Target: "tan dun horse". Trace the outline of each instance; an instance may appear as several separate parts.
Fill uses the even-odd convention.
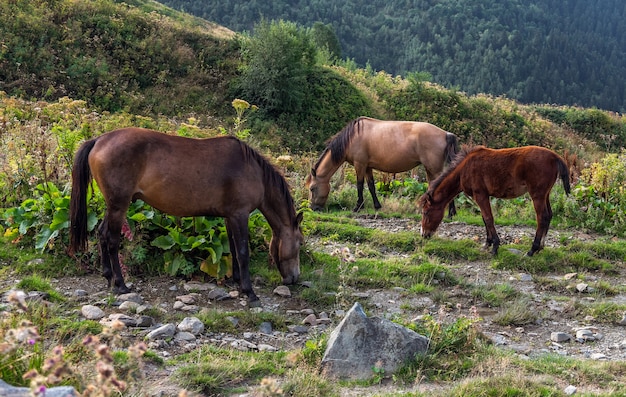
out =
[[[176,216],[217,216],[224,217],[233,261],[233,278],[251,303],[258,303],[258,298],[253,291],[249,271],[249,242],[248,219],[251,212],[258,208],[266,218],[273,232],[270,248],[270,257],[277,266],[285,284],[296,283],[300,273],[299,253],[303,238],[300,228],[302,214],[296,214],[294,202],[285,179],[264,157],[244,143],[233,137],[221,137],[205,139],[191,139],[138,128],[126,128],[107,133],[83,143],[76,154],[73,167],[70,212],[71,230],[70,253],[86,249],[87,240],[87,187],[93,176],[103,194],[107,208],[104,219],[98,229],[100,257],[104,276],[115,292],[124,293],[130,291],[124,281],[118,257],[121,230],[131,200],[141,199],[158,210]]]
[[[433,234],[442,221],[445,205],[461,192],[474,199],[480,208],[487,234],[486,247],[493,245],[492,254],[496,255],[501,241],[495,229],[494,220],[490,204],[490,197],[510,199],[520,196],[528,192],[532,200],[536,214],[537,228],[533,244],[527,255],[531,256],[543,247],[552,217],[552,210],[550,205],[549,194],[558,177],[562,180],[565,192],[569,195],[570,189],[569,170],[563,159],[551,150],[535,146],[495,150],[480,146],[465,148],[459,153],[450,167],[445,171],[430,185],[428,191],[419,199],[422,210],[421,235],[427,238]]]
[[[363,191],[365,178],[376,210],[381,206],[376,194],[373,170],[394,173],[404,172],[412,169],[420,164],[424,165],[429,183],[442,172],[446,163],[450,162],[458,150],[458,141],[457,136],[428,123],[405,121],[386,121],[363,117],[350,121],[339,133],[332,137],[306,180],[306,185],[309,189],[310,206],[314,210],[323,210],[330,191],[330,179],[344,162],[352,164],[356,170],[358,199],[354,211],[359,211],[363,205]],[[453,200],[448,211],[451,217],[455,212]]]

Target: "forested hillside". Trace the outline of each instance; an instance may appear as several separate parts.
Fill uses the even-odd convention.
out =
[[[331,0],[285,1],[234,0],[230,1],[202,0],[160,0],[165,4],[223,25],[236,31],[250,31],[261,18],[270,20],[285,19],[309,28],[319,21],[333,27],[342,47],[342,56],[353,59],[363,68],[368,62],[373,69],[404,75],[408,72],[428,72],[434,81],[447,87],[455,87],[470,94],[485,93],[507,96],[525,103],[551,103],[592,107],[622,112],[626,111],[626,81],[620,77],[626,75],[626,3],[622,0],[407,0],[350,0],[339,2]]]

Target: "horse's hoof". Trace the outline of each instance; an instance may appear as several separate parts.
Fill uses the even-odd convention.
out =
[[[123,286],[116,286],[113,288],[113,292],[116,294],[124,294],[132,292],[130,291],[132,290],[125,285],[121,285]]]
[[[258,308],[262,306],[260,299],[258,297],[254,300],[249,300],[248,304],[250,308]]]

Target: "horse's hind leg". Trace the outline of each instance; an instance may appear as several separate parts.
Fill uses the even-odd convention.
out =
[[[533,198],[533,204],[536,212],[537,230],[531,248],[527,255],[531,256],[538,251],[544,248],[545,241],[553,214],[549,199],[549,190],[547,196],[539,198]]]
[[[130,292],[124,281],[119,260],[119,246],[121,238],[121,232],[122,226],[127,209],[121,210],[112,210],[108,209],[103,222],[99,230],[99,243],[101,259],[103,270],[103,276],[107,279],[109,288],[113,287],[113,291],[117,293],[126,293]]]
[[[226,228],[233,257],[233,276],[239,275],[239,286],[242,293],[247,295],[250,307],[260,306],[259,299],[254,292],[252,286],[249,269],[249,242],[248,217],[246,213],[246,216],[233,217],[225,219]]]
[[[366,172],[367,183],[369,191],[372,197],[373,201],[374,208],[377,210],[381,208],[382,207],[377,197],[374,178],[373,176],[373,172],[371,168],[368,168]]]

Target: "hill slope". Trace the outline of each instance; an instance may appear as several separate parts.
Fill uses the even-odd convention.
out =
[[[593,107],[622,112],[626,112],[626,82],[614,77],[626,75],[626,3],[620,0],[534,0],[527,2],[516,0],[413,0],[384,0],[335,2],[331,0],[299,1],[280,0],[269,2],[236,0],[227,2],[212,0],[161,0],[164,4],[221,24],[237,31],[250,31],[261,18],[290,20],[309,27],[318,21],[332,25],[343,47],[343,56],[353,59],[363,67],[368,61],[374,69],[403,75],[409,72],[429,72],[434,82],[450,87],[455,86],[470,94],[483,93],[502,94],[526,103],[552,103]]]
[[[224,99],[227,83],[236,70],[236,63],[228,60],[238,59],[238,51],[231,32],[224,28],[172,10],[152,0],[117,3],[110,1],[81,1],[59,0],[36,2],[0,2],[0,79],[0,91],[29,98],[53,100],[65,96],[84,100],[102,110],[114,111],[125,110],[143,113],[172,115],[227,106],[229,102]]]

